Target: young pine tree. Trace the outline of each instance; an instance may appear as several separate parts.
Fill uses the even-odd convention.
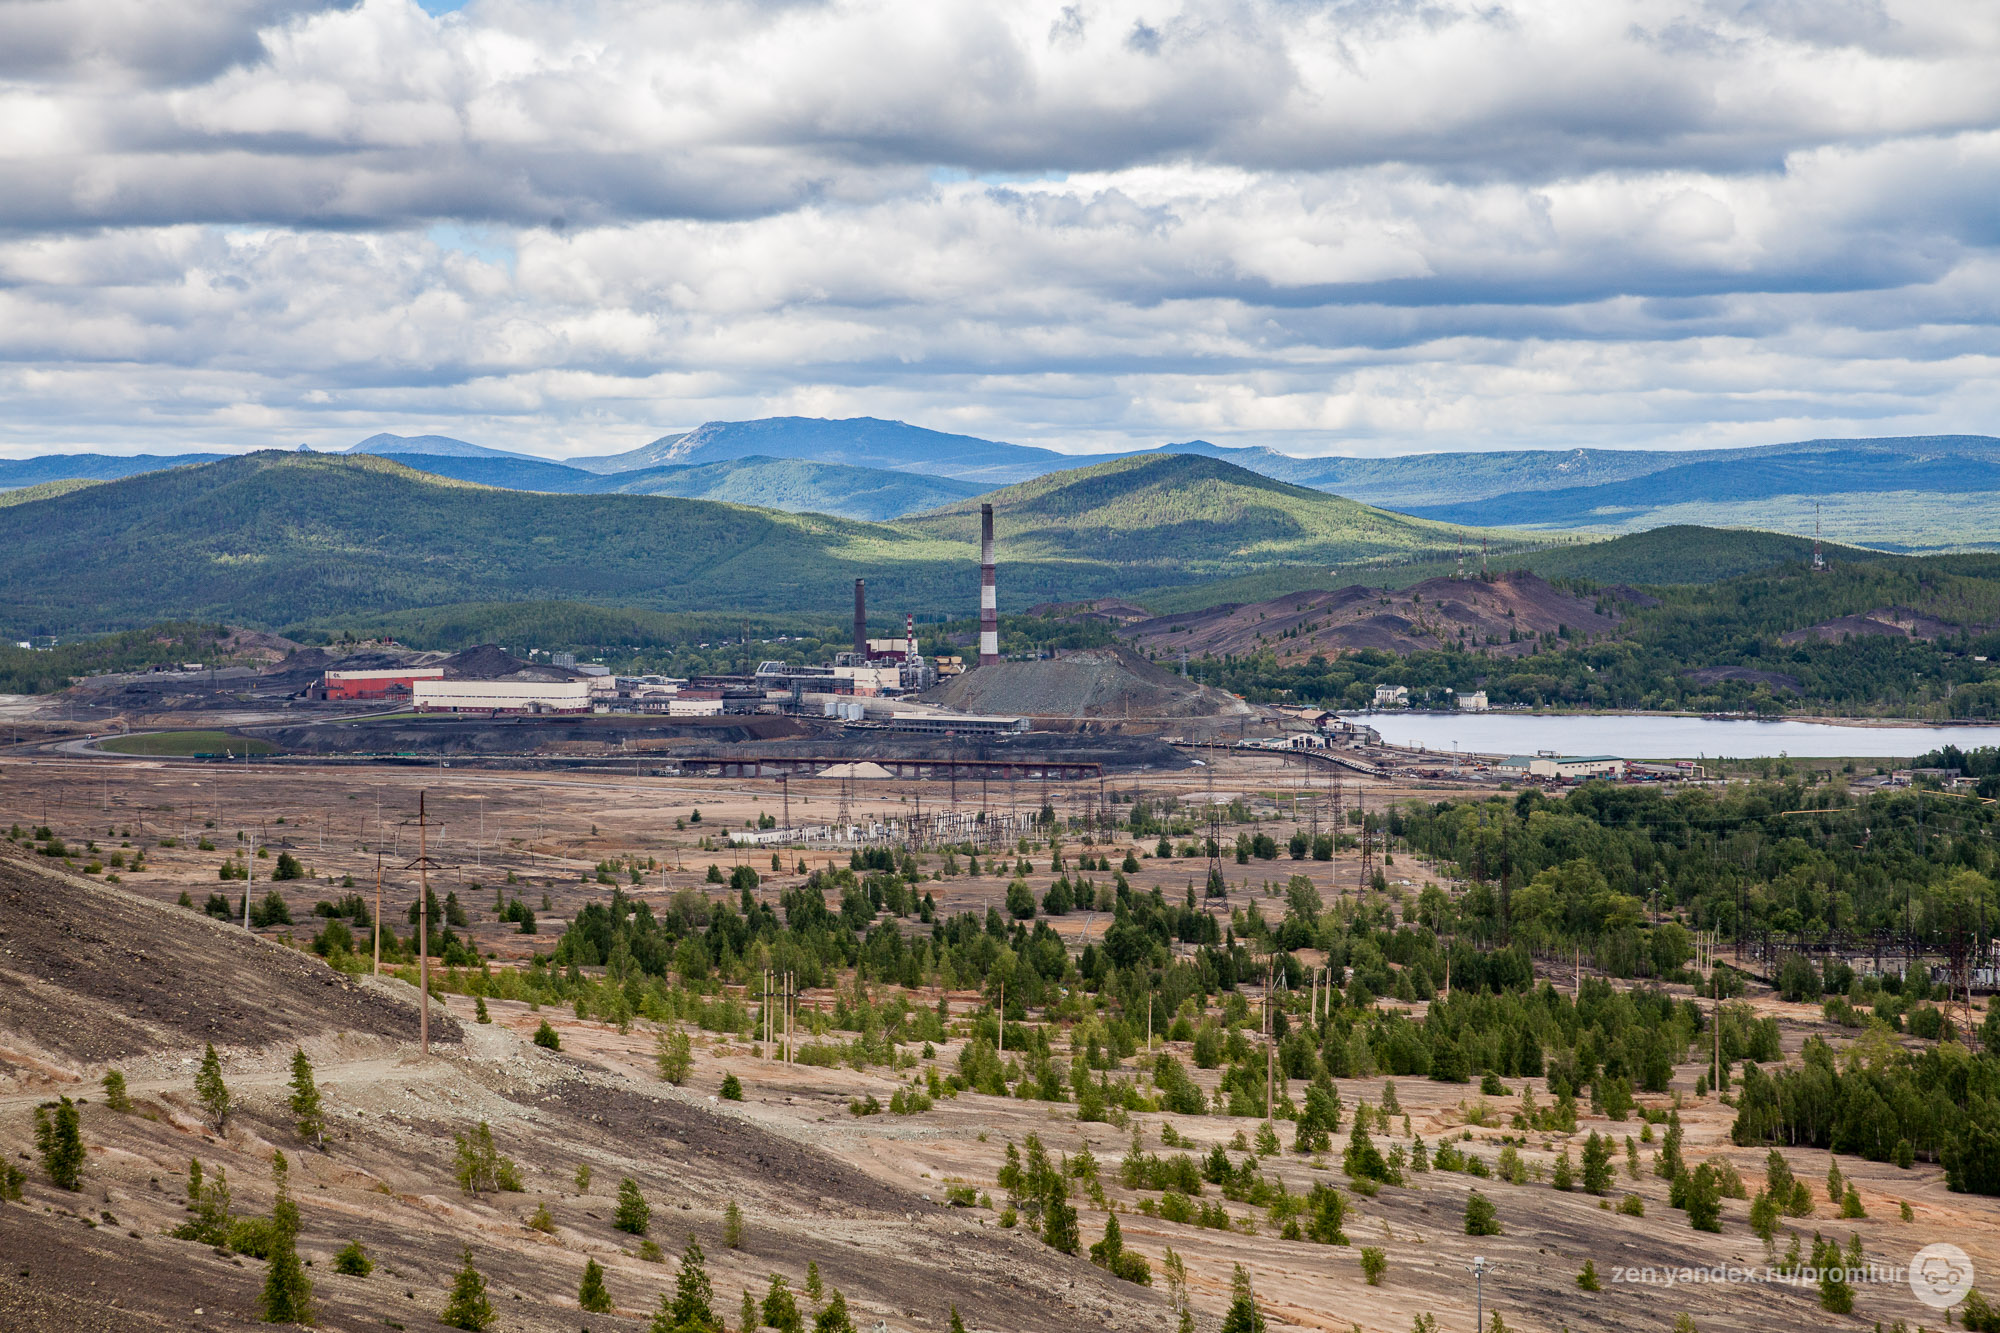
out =
[[[583,1311],[593,1313],[610,1313],[613,1309],[613,1304],[604,1283],[604,1269],[595,1259],[591,1258],[587,1262],[581,1279],[578,1296],[579,1308]]]
[[[223,1080],[219,1057],[212,1043],[208,1043],[195,1082],[196,1096],[218,1133],[224,1132],[231,1107],[231,1096]]]
[[[1249,1274],[1240,1264],[1235,1264],[1232,1279],[1232,1299],[1221,1326],[1221,1333],[1266,1333],[1266,1324],[1256,1304]]]
[[[690,1075],[692,1067],[692,1051],[691,1040],[685,1031],[658,1034],[656,1041],[656,1062],[660,1078],[674,1086],[681,1086]]]
[[[311,1063],[301,1048],[296,1048],[291,1063],[292,1072],[289,1106],[295,1121],[295,1128],[301,1140],[323,1150],[325,1130],[324,1115],[320,1095],[316,1087]]]
[[[57,1102],[38,1106],[35,1111],[35,1135],[42,1162],[52,1184],[61,1189],[75,1191],[80,1190],[80,1176],[85,1157],[80,1135],[80,1117],[76,1105],[65,1095]]]
[[[107,1107],[114,1112],[122,1114],[131,1112],[132,1107],[124,1075],[116,1069],[107,1072],[102,1081]]]
[[[470,1246],[463,1248],[462,1266],[455,1276],[450,1297],[439,1317],[439,1322],[445,1326],[478,1333],[493,1324],[495,1313],[487,1296],[484,1278],[475,1267]]]
[[[724,1213],[723,1239],[727,1248],[738,1249],[742,1247],[744,1224],[743,1212],[737,1202],[732,1199],[727,1204]]]
[[[814,1333],[856,1333],[843,1293],[835,1289],[828,1303],[815,1320]]]
[[[1493,1204],[1482,1194],[1475,1190],[1468,1195],[1464,1212],[1464,1234],[1475,1236],[1497,1235],[1502,1233]]]
[[[782,1275],[772,1274],[767,1292],[761,1305],[763,1323],[780,1333],[802,1333],[804,1326],[800,1312],[787,1280]]]
[[[653,1326],[658,1330],[662,1317],[667,1321],[666,1328],[675,1333],[720,1333],[721,1323],[712,1310],[713,1290],[705,1265],[705,1256],[695,1236],[690,1232],[680,1260],[674,1293],[670,1301],[663,1294],[661,1311]]]
[[[1587,1194],[1600,1195],[1607,1194],[1614,1180],[1611,1140],[1592,1130],[1586,1141],[1582,1156],[1582,1185]]]
[[[618,1201],[614,1216],[614,1226],[620,1231],[642,1236],[648,1233],[650,1218],[650,1208],[644,1199],[636,1182],[630,1178],[623,1178],[618,1189]]]
[[[739,1333],[754,1333],[762,1322],[761,1315],[756,1299],[747,1288],[743,1288],[739,1315]]]
[[[283,1153],[277,1152],[273,1161],[275,1193],[266,1279],[260,1300],[261,1316],[266,1323],[313,1324],[312,1287],[297,1253],[296,1242],[301,1226],[299,1209],[289,1190],[288,1163]]]

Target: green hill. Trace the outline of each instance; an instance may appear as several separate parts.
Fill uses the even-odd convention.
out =
[[[1514,547],[1524,539],[1390,513],[1309,488],[1278,481],[1218,459],[1177,453],[1128,458],[1042,477],[901,521],[900,527],[953,541],[977,541],[980,503],[992,503],[1002,559],[1106,561],[1127,569],[1133,581],[1163,581],[1238,573],[1269,565],[1302,563],[1341,564],[1453,550],[1463,537],[1495,536]]]
[[[604,495],[552,495],[487,488],[418,472],[379,457],[267,452],[115,481],[0,510],[0,616],[23,633],[118,628],[178,616],[284,626],[349,614],[478,601],[579,600],[667,609],[841,607],[855,576],[865,576],[890,596],[938,591],[951,571],[974,588],[967,548],[883,526],[670,498]]]
[[[522,624],[499,606],[557,602],[664,613],[845,619],[854,577],[867,578],[875,613],[970,614],[977,604],[977,500],[888,525],[669,496],[541,493],[492,488],[416,471],[381,456],[265,452],[114,480],[0,508],[0,624],[16,637],[123,629],[181,617],[260,626],[388,627],[422,608],[429,619]],[[1153,457],[1102,464],[992,493],[1000,517],[1002,608],[1155,589],[1201,606],[1220,600],[1217,587],[1176,589],[1217,579],[1301,581],[1293,587],[1390,580],[1453,560],[1462,534],[1473,551],[1482,532],[1383,512],[1197,456]],[[1523,545],[1517,535],[1487,533],[1494,560],[1547,572],[1645,584],[1702,581],[1800,558],[1802,543],[1768,534],[1675,529],[1597,544]],[[546,625],[553,611],[542,605],[528,619]]]

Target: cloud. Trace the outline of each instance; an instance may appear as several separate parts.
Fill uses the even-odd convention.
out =
[[[865,413],[1082,449],[1206,433],[1302,451],[1572,443],[1730,442],[1859,431],[1988,426],[1996,301],[1994,196],[2000,184],[2000,19],[1984,8],[1865,0],[1624,0],[1604,5],[1174,0],[991,3],[482,0],[436,15],[409,1],[22,0],[0,16],[0,391],[10,407],[0,449],[348,443],[356,431],[427,429],[547,452],[605,452],[705,418],[789,411]]]

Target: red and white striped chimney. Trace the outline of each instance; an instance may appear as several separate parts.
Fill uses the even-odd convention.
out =
[[[1000,659],[998,632],[993,510],[992,504],[982,504],[981,569],[981,594],[979,660],[981,666],[997,663]]]

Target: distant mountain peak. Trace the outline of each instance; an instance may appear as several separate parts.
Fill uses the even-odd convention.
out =
[[[340,452],[385,455],[419,455],[453,457],[480,457],[522,459],[545,463],[552,461],[535,455],[496,449],[441,435],[425,435],[406,437],[382,431]]]

